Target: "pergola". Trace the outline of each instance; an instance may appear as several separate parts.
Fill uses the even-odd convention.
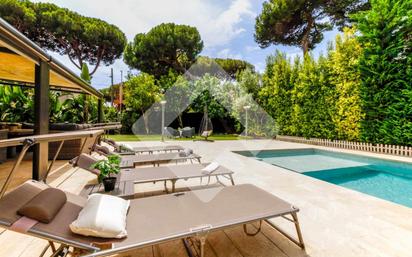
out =
[[[34,135],[48,134],[49,130],[49,90],[55,90],[86,94],[94,96],[99,99],[99,112],[98,123],[102,122],[103,113],[102,109],[103,101],[103,95],[86,82],[81,79],[74,73],[61,63],[54,59],[46,52],[5,21],[0,18],[0,84],[6,84],[16,86],[34,87],[34,100]],[[39,180],[43,178],[47,169],[48,161],[48,143],[41,143],[34,146],[33,153],[33,179]]]

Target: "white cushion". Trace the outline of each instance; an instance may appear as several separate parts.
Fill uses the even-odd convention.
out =
[[[179,152],[179,156],[182,157],[188,157],[193,154],[193,150],[188,148],[185,148],[183,151]]]
[[[127,236],[126,225],[126,219],[130,201],[118,197],[100,194],[93,194],[90,195],[86,204],[82,210],[81,210],[77,219],[71,223],[70,228],[73,233],[79,234],[87,236],[92,236],[106,238],[122,238]]]
[[[210,163],[209,165],[202,169],[203,172],[201,173],[208,174],[209,174],[216,170],[219,166],[219,163],[215,162]]]

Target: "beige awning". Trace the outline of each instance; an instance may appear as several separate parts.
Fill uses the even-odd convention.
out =
[[[69,69],[56,60],[52,59],[52,57],[19,32],[9,25],[4,20],[0,19],[0,83],[3,82],[22,84],[34,87],[35,65],[42,61],[47,61],[50,67],[50,88],[53,89],[84,93],[90,94],[100,98],[103,96],[100,92],[81,79]]]
[[[0,79],[5,81],[16,82],[34,85],[34,81],[35,63],[22,56],[12,53],[0,52]],[[72,91],[76,91],[83,92],[82,87],[75,83],[63,77],[54,71],[52,70],[50,74],[50,88],[57,88],[66,89]]]

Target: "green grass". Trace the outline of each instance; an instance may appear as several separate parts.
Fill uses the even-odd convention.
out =
[[[124,134],[120,135],[108,135],[108,137],[116,141],[160,141],[161,139],[161,135],[136,135]],[[217,135],[212,135],[209,139],[218,141],[221,140],[221,141],[226,140],[242,140],[247,138],[243,136],[236,135],[222,134],[215,134]],[[204,139],[196,135],[195,139],[191,138],[181,138],[173,139],[165,138],[166,141],[188,141],[196,139]]]

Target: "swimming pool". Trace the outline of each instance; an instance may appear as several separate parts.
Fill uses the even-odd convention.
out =
[[[308,149],[274,150],[250,151],[241,151],[236,153],[249,157],[312,177],[321,180],[351,189],[374,196],[412,208],[412,164],[407,163],[357,155],[314,149]]]

